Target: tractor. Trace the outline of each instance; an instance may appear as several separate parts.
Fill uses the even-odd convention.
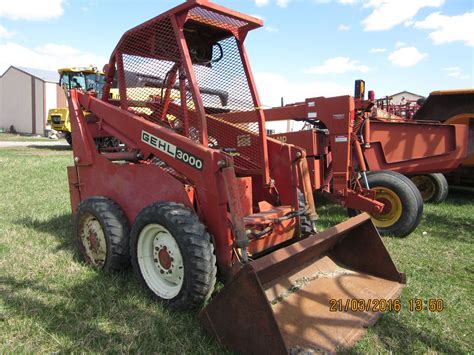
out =
[[[74,89],[93,91],[101,98],[104,81],[104,74],[94,67],[85,67],[83,68],[62,68],[57,70],[60,76],[59,85],[63,88],[67,97],[69,90]],[[54,108],[49,110],[47,123],[52,126],[50,127],[58,132],[62,132],[67,142],[71,145],[72,141],[71,132],[71,125],[68,107],[65,108]]]
[[[84,90],[70,89],[68,100],[71,121],[74,164],[67,169],[75,232],[81,254],[92,267],[108,272],[123,270],[131,263],[138,281],[152,297],[180,311],[199,307],[209,300],[199,314],[200,322],[209,333],[236,352],[285,354],[296,349],[318,349],[328,352],[352,345],[379,316],[377,306],[337,313],[330,310],[332,298],[351,305],[352,300],[381,300],[395,304],[406,282],[405,275],[398,271],[368,215],[361,214],[324,231],[317,232],[317,218],[305,149],[267,137],[264,115],[244,44],[249,32],[262,26],[261,20],[204,0],[190,0],[125,32],[104,67],[104,85],[102,98]],[[121,144],[103,149],[94,144],[96,137],[114,136]],[[215,293],[216,278],[224,283],[223,289]],[[118,99],[108,95],[115,86],[119,89]]]

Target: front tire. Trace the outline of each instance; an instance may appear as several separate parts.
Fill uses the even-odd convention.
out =
[[[64,137],[66,141],[71,147],[72,149],[72,136],[71,132],[64,132]]]
[[[376,190],[376,195],[375,199],[386,204],[386,206],[380,214],[371,214],[372,220],[374,224],[382,235],[392,235],[398,237],[405,237],[415,230],[419,224],[423,213],[423,202],[419,192],[411,181],[405,176],[395,172],[389,171],[379,171],[366,175],[370,189]],[[360,213],[358,210],[348,209],[349,216],[353,216]]]
[[[448,195],[449,188],[448,183],[446,179],[443,174],[439,173],[434,173],[432,174],[427,174],[411,176],[410,178],[420,192],[424,202],[433,203],[441,203],[445,201]]]
[[[143,209],[137,217],[131,233],[131,245],[132,265],[140,283],[152,293],[153,297],[168,304],[176,309],[191,309],[199,306],[210,296],[215,286],[217,269],[214,249],[210,236],[194,212],[180,204],[171,202],[157,202]]]
[[[75,221],[76,236],[79,244],[79,249],[83,257],[87,263],[94,267],[110,273],[120,271],[127,267],[130,259],[129,252],[129,238],[130,230],[127,218],[118,204],[108,198],[99,196],[87,198],[80,203],[77,210]]]

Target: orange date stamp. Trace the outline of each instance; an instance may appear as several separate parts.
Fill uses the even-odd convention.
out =
[[[390,312],[399,313],[402,309],[406,309],[411,312],[442,312],[445,308],[445,303],[443,299],[437,298],[424,299],[418,298],[413,298],[403,302],[399,299],[329,299],[329,312]]]

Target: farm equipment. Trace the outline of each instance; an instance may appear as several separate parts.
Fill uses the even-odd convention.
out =
[[[266,120],[271,121],[291,119],[308,122],[312,129],[273,135],[278,140],[305,148],[309,158],[309,170],[313,189],[327,193],[343,206],[348,208],[350,215],[363,211],[368,212],[381,233],[399,236],[405,236],[412,232],[419,223],[422,214],[423,204],[420,194],[412,182],[402,174],[420,174],[428,172],[447,172],[455,169],[466,155],[467,132],[464,126],[392,119],[373,117],[374,102],[372,93],[369,100],[364,100],[364,81],[356,81],[356,96],[344,96],[328,98],[320,97],[307,99],[304,103],[292,104],[281,107],[265,110]]]
[[[375,101],[377,107],[373,112],[374,117],[386,120],[404,121],[439,122],[446,124],[461,124],[469,127],[468,156],[457,169],[444,170],[445,174],[439,171],[445,167],[440,165],[429,173],[419,173],[407,172],[407,174],[419,189],[425,202],[440,203],[446,199],[448,192],[448,182],[459,185],[474,185],[474,93],[474,89],[466,89],[462,90],[445,90],[432,92],[429,97],[396,105],[391,102],[389,97]]]
[[[244,46],[244,40],[249,31],[262,26],[261,21],[203,0],[189,1],[126,32],[119,41],[105,68],[105,84],[102,98],[80,90],[70,90],[69,102],[75,165],[68,168],[71,203],[80,250],[87,263],[105,271],[120,270],[131,260],[137,279],[156,298],[177,309],[199,307],[213,292],[217,271],[226,285],[200,313],[200,319],[206,330],[221,342],[241,353],[286,353],[296,347],[333,351],[339,346],[351,346],[378,317],[378,307],[358,308],[361,303],[379,299],[386,304],[395,304],[405,282],[405,274],[398,272],[374,226],[365,213],[319,233],[315,232],[316,215],[305,150],[265,136],[265,121]],[[95,145],[94,137],[111,135],[120,141],[120,145],[102,150]],[[118,101],[108,98],[115,77],[120,93]],[[350,305],[344,311],[331,310],[331,299]],[[224,118],[223,114],[233,115],[245,122]],[[160,95],[150,94],[149,88],[159,89]]]
[[[60,76],[59,84],[63,87],[66,97],[71,89],[76,89],[80,90],[93,91],[100,99],[104,83],[104,74],[95,67],[85,67],[83,68],[62,68],[57,70]],[[47,123],[50,124],[52,129],[63,133],[66,140],[70,145],[72,143],[71,130],[71,125],[68,108],[54,108],[49,110]]]
[[[445,124],[459,124],[464,125],[469,128],[468,149],[468,154],[459,167],[452,171],[446,174],[448,182],[457,185],[467,185],[474,186],[474,89],[466,89],[464,90],[445,90],[432,92],[415,113],[412,119],[420,121],[427,121],[434,120],[439,121]],[[411,177],[426,199],[435,202],[441,202],[445,196],[444,192],[445,190],[447,195],[447,184],[444,178],[439,177],[439,174],[418,174]]]

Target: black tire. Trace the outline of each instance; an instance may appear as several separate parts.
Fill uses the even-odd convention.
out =
[[[138,215],[132,228],[130,246],[132,264],[136,275],[141,285],[149,290],[154,298],[159,300],[176,309],[191,309],[199,306],[210,297],[215,285],[217,272],[216,259],[211,238],[206,229],[194,212],[180,204],[172,202],[157,202],[143,209]],[[157,225],[165,228],[177,245],[179,250],[179,255],[170,253],[172,260],[181,258],[182,262],[183,276],[180,280],[181,284],[173,287],[177,290],[176,294],[170,294],[168,298],[159,294],[167,290],[157,290],[157,284],[164,282],[158,279],[167,278],[159,275],[164,273],[160,254],[163,249],[170,251],[165,247],[161,249],[154,244],[158,237],[158,232],[154,237],[151,248],[154,256],[139,259],[138,255],[143,244],[150,237],[146,235],[146,229]],[[174,272],[178,271],[172,263],[167,270]]]
[[[415,230],[419,224],[423,213],[423,202],[420,194],[415,185],[408,178],[401,174],[390,171],[379,171],[366,174],[370,189],[379,189],[379,191],[384,191],[394,194],[399,199],[401,212],[398,218],[394,215],[393,219],[384,220],[384,217],[391,211],[378,215],[371,215],[372,219],[380,234],[385,235],[391,235],[397,237],[405,237]],[[360,210],[348,209],[349,216],[353,216],[360,213]]]
[[[316,232],[316,230],[307,215],[302,215],[304,216],[300,216],[300,228],[301,236],[304,236],[308,234]],[[299,189],[298,192],[298,196],[299,208],[300,210],[305,208],[306,206],[306,200],[304,195]]]
[[[113,148],[120,147],[118,146],[122,143],[117,138],[113,137],[101,137],[99,138],[95,138],[95,142],[97,149],[109,148]]]
[[[130,265],[129,245],[130,233],[130,229],[128,221],[123,211],[118,204],[108,198],[99,196],[97,197],[91,197],[83,201],[79,204],[75,218],[75,224],[76,236],[81,254],[87,263],[97,268],[109,273],[121,271]],[[100,228],[99,234],[102,231],[105,242],[105,248],[100,246],[100,240],[103,238],[93,232],[95,227]],[[105,258],[98,254],[105,251]]]
[[[441,203],[445,201],[448,195],[449,188],[448,183],[444,175],[440,173],[435,173],[431,174],[416,175],[410,177],[412,181],[419,190],[424,202],[433,203]]]
[[[64,132],[64,137],[67,143],[72,147],[72,134],[69,132]]]
[[[421,220],[422,215],[424,207],[424,204],[423,199],[420,193],[420,192],[416,186],[409,178],[402,174],[397,172],[395,172],[388,170],[384,170],[380,171],[371,172],[373,171],[371,171],[366,174],[370,175],[376,173],[383,173],[385,174],[394,176],[394,177],[403,181],[411,188],[416,198],[418,208],[421,212],[420,219]]]

